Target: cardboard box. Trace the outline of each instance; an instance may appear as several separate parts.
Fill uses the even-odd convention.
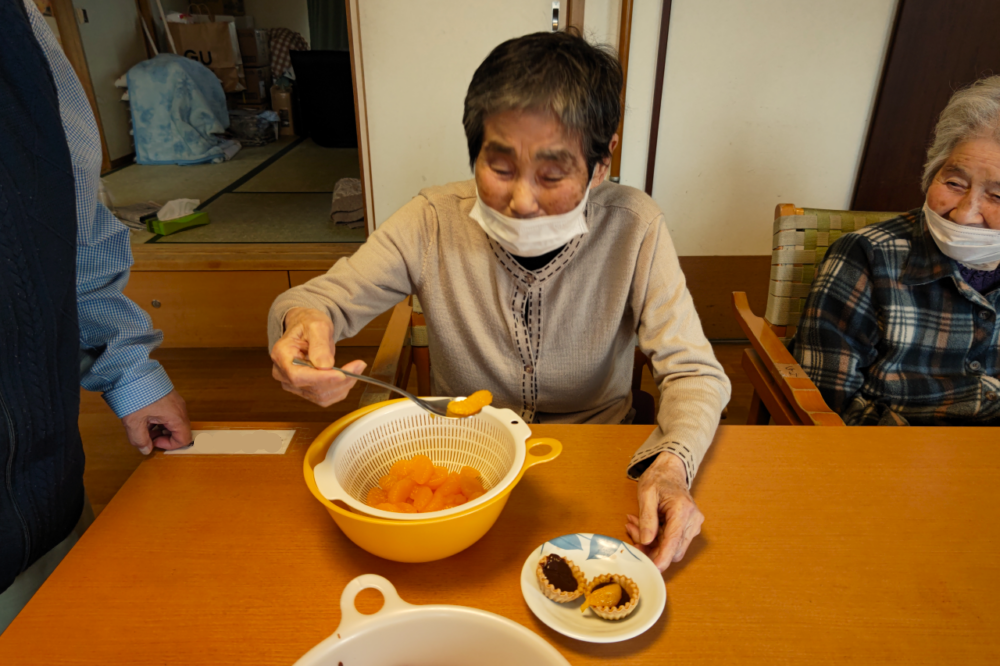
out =
[[[242,16],[246,14],[244,0],[203,0],[202,2],[190,4],[190,11],[194,14],[203,14],[207,13],[219,15]]]
[[[245,90],[245,84],[242,60],[239,53],[236,29],[232,23],[221,22],[178,23],[169,22],[168,27],[179,55],[198,61],[213,71],[221,81],[225,92],[229,93]]]
[[[247,67],[269,67],[270,63],[268,30],[263,29],[237,29],[239,46],[243,64]]]
[[[269,67],[245,67],[243,71],[246,84],[246,90],[226,96],[234,103],[240,105],[250,104],[255,105],[261,105],[265,108],[269,108],[269,92],[272,85],[272,79]]]

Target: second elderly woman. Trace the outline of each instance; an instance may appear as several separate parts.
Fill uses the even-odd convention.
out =
[[[271,308],[269,330],[275,376],[286,389],[324,406],[343,399],[354,382],[339,374],[291,365],[293,359],[307,357],[316,367],[333,367],[336,341],[356,334],[368,321],[412,293],[419,296],[430,332],[431,384],[435,396],[464,396],[484,388],[493,392],[495,405],[512,409],[528,423],[618,424],[631,422],[630,382],[636,343],[650,359],[661,395],[657,430],[632,458],[627,474],[638,481],[638,516],[627,516],[626,530],[637,543],[643,544],[661,571],[682,557],[704,520],[688,491],[730,396],[730,384],[703,333],[663,217],[655,203],[641,191],[603,181],[617,140],[622,72],[615,56],[570,33],[538,33],[508,41],[495,48],[475,72],[465,100],[464,123],[474,180],[425,189],[377,229],[352,257],[339,260],[326,274],[280,295]],[[359,373],[365,365],[358,360],[343,367]]]
[[[926,199],[922,208],[841,237],[829,248],[805,305],[795,343],[795,355],[832,409],[840,413],[847,424],[1000,425],[1000,326],[997,322],[1000,288],[1000,76],[992,76],[954,94],[940,116],[926,160],[922,184]]]

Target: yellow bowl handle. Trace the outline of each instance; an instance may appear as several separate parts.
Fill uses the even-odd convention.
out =
[[[530,467],[535,465],[552,461],[559,456],[562,452],[563,447],[560,441],[553,438],[543,437],[538,438],[531,438],[526,441],[526,445],[527,449],[524,463],[522,469],[522,473]],[[550,447],[549,451],[541,455],[536,455],[532,454],[532,449],[544,445]]]

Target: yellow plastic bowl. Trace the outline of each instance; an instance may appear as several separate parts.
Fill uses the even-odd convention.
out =
[[[330,425],[312,443],[306,453],[303,470],[306,484],[313,495],[324,506],[343,533],[358,546],[375,555],[393,561],[413,563],[434,561],[454,555],[475,543],[492,527],[506,504],[510,493],[530,466],[554,460],[562,451],[562,443],[552,438],[532,438],[526,441],[526,457],[520,472],[511,484],[492,499],[467,511],[439,518],[411,521],[399,521],[371,517],[352,512],[328,500],[319,492],[312,469],[325,459],[328,449],[338,435],[349,425],[361,417],[383,406],[400,401],[394,400],[364,407],[349,414]],[[541,455],[532,455],[532,449],[546,445],[549,450]]]

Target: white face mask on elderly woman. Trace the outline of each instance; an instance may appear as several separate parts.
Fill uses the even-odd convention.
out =
[[[477,222],[487,235],[513,255],[523,257],[536,257],[561,247],[577,236],[588,232],[585,215],[590,189],[588,186],[580,203],[571,211],[557,215],[548,215],[522,219],[509,217],[491,208],[484,202],[477,189],[477,200],[470,212],[470,217]]]
[[[991,270],[1000,264],[1000,230],[958,224],[947,219],[932,210],[925,201],[923,209],[928,228],[936,244],[945,255],[967,266]]]

